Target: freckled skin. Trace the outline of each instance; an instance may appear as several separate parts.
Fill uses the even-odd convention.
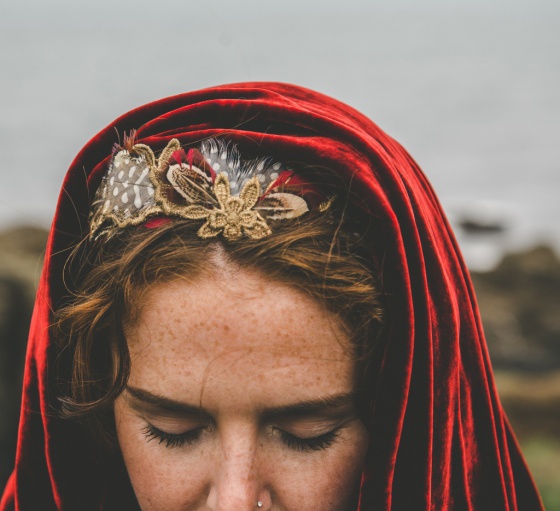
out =
[[[116,400],[115,409],[118,438],[136,495],[143,511],[247,511],[257,509],[257,501],[262,501],[264,510],[291,511],[344,511],[356,509],[356,499],[368,438],[364,425],[354,415],[341,425],[333,442],[326,448],[302,451],[285,444],[275,428],[286,429],[293,435],[307,437],[325,433],[326,426],[319,420],[270,424],[263,419],[263,410],[353,391],[354,377],[348,339],[337,326],[333,316],[305,294],[289,286],[269,282],[258,274],[240,271],[232,279],[202,278],[190,283],[179,280],[155,286],[148,294],[137,324],[127,332],[132,362],[129,385],[172,400],[203,408],[211,418],[200,423],[150,415],[133,406],[134,399],[127,391]],[[158,429],[176,434],[204,425],[204,431],[194,442],[168,447],[157,439],[148,440],[145,432],[147,420],[154,422]]]

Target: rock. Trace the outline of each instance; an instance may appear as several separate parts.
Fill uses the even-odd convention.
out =
[[[481,222],[476,220],[465,218],[459,222],[459,226],[462,228],[465,233],[470,234],[493,234],[505,232],[506,228],[502,223],[494,222]]]
[[[23,366],[29,326],[37,283],[41,271],[47,234],[45,230],[26,227],[0,233],[0,411],[0,488],[3,488],[13,465],[20,407]]]
[[[521,253],[507,255],[494,271],[483,273],[472,272],[472,277],[479,303],[486,336],[493,365],[500,368],[538,371],[556,369],[560,368],[560,259],[550,247],[540,246]]]
[[[5,231],[0,233],[0,275],[4,275],[17,280],[25,287],[25,290],[33,299],[41,271],[44,253],[48,234],[46,230],[33,227],[20,227]]]

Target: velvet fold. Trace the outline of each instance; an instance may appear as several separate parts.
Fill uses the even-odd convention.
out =
[[[114,469],[107,484],[107,467],[96,460],[95,450],[82,425],[59,418],[59,355],[49,336],[50,311],[66,296],[61,274],[70,249],[87,232],[89,204],[107,166],[117,135],[136,129],[139,142],[161,151],[172,137],[189,146],[209,136],[223,136],[237,144],[241,152],[268,154],[284,162],[299,161],[336,172],[346,183],[352,199],[370,215],[379,239],[371,251],[380,265],[391,325],[368,383],[373,396],[370,425],[371,441],[362,480],[359,511],[482,511],[538,511],[543,507],[498,398],[473,288],[452,231],[431,186],[417,164],[399,144],[356,110],[324,95],[293,85],[263,82],[232,84],[174,96],[142,106],[120,117],[91,139],[73,161],[64,181],[50,235],[28,345],[17,456],[14,471],[0,505],[0,511],[134,509],[138,508],[122,468]]]

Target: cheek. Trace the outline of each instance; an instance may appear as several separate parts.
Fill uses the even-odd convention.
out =
[[[118,439],[130,479],[142,511],[151,511],[195,509],[203,508],[208,490],[208,485],[203,476],[204,468],[200,456],[187,456],[181,455],[181,449],[166,448],[159,444],[157,439],[149,442],[144,432],[146,422],[120,403],[120,397],[115,404],[115,416]]]
[[[297,456],[297,461],[293,458],[281,463],[275,460],[277,468],[274,479],[280,483],[276,485],[278,500],[282,505],[278,509],[293,511],[304,509],[308,511],[356,511],[362,472],[368,444],[368,435],[364,426],[356,422],[351,431],[347,432],[346,439],[337,446],[333,446],[322,453],[311,453],[308,458]]]

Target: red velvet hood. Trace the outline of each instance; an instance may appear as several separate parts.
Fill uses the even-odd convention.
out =
[[[138,129],[138,141],[160,151],[173,136],[188,145],[209,136],[224,135],[237,143],[241,151],[245,148],[282,159],[316,163],[337,171],[366,203],[383,232],[383,281],[392,322],[376,381],[371,383],[375,398],[372,413],[371,444],[362,484],[360,510],[367,511],[397,510],[416,511],[456,510],[531,511],[543,508],[497,396],[473,288],[450,227],[425,176],[404,149],[363,115],[338,101],[306,89],[279,83],[240,83],[179,95],[145,105],[120,117],[89,141],[73,162],[65,179],[50,235],[41,283],[38,292],[28,345],[18,450],[15,468],[0,506],[1,511],[136,509],[131,492],[123,490],[101,490],[99,470],[90,460],[91,443],[80,425],[57,417],[56,350],[48,337],[49,312],[64,292],[61,276],[68,248],[86,231],[89,201],[109,161],[116,134]]]

